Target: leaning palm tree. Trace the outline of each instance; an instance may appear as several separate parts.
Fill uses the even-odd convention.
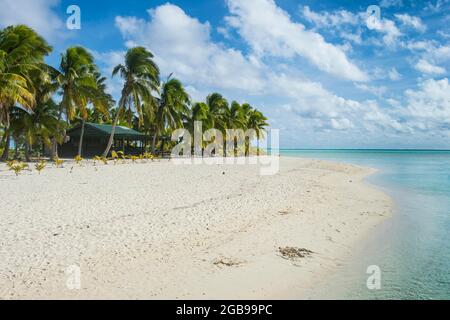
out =
[[[124,82],[120,99],[112,128],[112,131],[106,148],[103,155],[104,157],[108,156],[114,141],[114,136],[116,127],[123,112],[127,107],[131,110],[133,106],[139,117],[139,123],[143,123],[144,114],[153,115],[156,107],[156,100],[152,95],[153,91],[158,91],[159,83],[159,69],[153,59],[154,55],[143,47],[136,47],[128,50],[125,57],[125,63],[115,67],[113,71],[113,76],[120,74]]]
[[[157,136],[167,129],[170,130],[183,127],[183,121],[188,113],[189,109],[190,99],[181,82],[176,79],[168,79],[162,86],[161,91],[161,95],[154,118],[155,130],[152,145],[152,152],[155,152],[156,140]]]
[[[32,28],[22,25],[8,27],[0,31],[0,123],[5,126],[3,141],[5,144],[5,149],[1,159],[3,160],[8,157],[10,139],[9,124],[9,111],[14,105],[19,104],[26,109],[31,109],[34,105],[33,85],[29,77],[29,73],[33,70],[39,70],[45,66],[43,58],[50,53],[52,49],[43,38],[36,33]]]
[[[88,97],[88,101],[92,104],[93,108],[79,108],[78,119],[81,119],[81,131],[79,143],[78,148],[78,156],[82,157],[82,150],[84,137],[85,127],[86,122],[92,114],[100,115],[108,117],[110,108],[114,103],[112,96],[106,92],[106,78],[101,76],[99,72],[95,70],[91,75],[95,81],[95,85],[93,86],[86,87],[86,93]]]

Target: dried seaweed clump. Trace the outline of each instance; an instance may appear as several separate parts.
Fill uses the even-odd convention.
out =
[[[221,267],[221,266],[230,267],[235,267],[239,266],[243,264],[243,262],[241,261],[236,260],[227,258],[220,258],[222,259],[217,259],[212,263],[215,265]]]
[[[279,247],[279,252],[283,258],[291,260],[294,260],[300,258],[304,258],[309,257],[309,256],[315,252],[313,252],[309,250],[304,248],[288,247]]]

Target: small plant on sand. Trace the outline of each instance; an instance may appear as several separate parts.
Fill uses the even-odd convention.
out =
[[[7,161],[6,163],[9,169],[11,170],[12,168],[17,162],[16,160],[9,160],[11,161]]]
[[[151,153],[147,152],[146,152],[142,155],[144,156],[146,160],[150,160],[153,161],[154,159],[154,157]]]
[[[132,155],[134,156],[130,156],[130,158],[132,161],[132,163],[136,163],[136,162],[139,158],[140,157],[136,156]]]
[[[102,157],[101,156],[100,161],[102,161],[104,165],[108,165],[108,159],[106,157]]]
[[[81,165],[81,164],[83,160],[83,158],[79,155],[78,155],[74,158],[74,162],[75,161],[77,165]]]
[[[28,168],[28,164],[27,164],[20,162],[16,162],[11,165],[10,170],[14,171],[16,176],[18,176],[24,169]]]
[[[116,165],[119,158],[119,156],[116,151],[112,151],[111,154],[112,160],[114,161],[114,165]]]
[[[59,157],[55,157],[53,160],[56,167],[58,168],[62,168],[63,164],[64,164],[64,160],[60,159]]]
[[[126,162],[126,157],[123,151],[118,151],[117,154],[119,159],[121,159],[123,164],[127,163]]]
[[[100,157],[98,156],[94,156],[93,159],[93,165],[96,166],[97,162],[100,161]]]
[[[42,170],[46,167],[46,161],[44,160],[43,160],[39,161],[39,162],[35,164],[35,168],[38,172],[40,176]]]

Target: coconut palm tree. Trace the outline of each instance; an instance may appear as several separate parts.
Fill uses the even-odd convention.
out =
[[[206,99],[206,104],[208,105],[210,117],[210,122],[214,128],[221,130],[226,130],[225,117],[226,113],[229,106],[228,102],[221,94],[217,93],[211,93]]]
[[[82,130],[80,138],[78,154],[81,156],[82,148],[82,144],[84,136],[84,123],[88,116],[88,104],[91,103],[102,111],[107,110],[107,100],[104,91],[104,83],[105,79],[100,76],[98,69],[94,62],[94,58],[84,47],[69,47],[61,57],[61,61],[59,71],[57,78],[61,88],[60,92],[62,99],[60,104],[61,108],[59,118],[61,118],[64,112],[67,124],[74,120],[78,112],[82,120]]]
[[[39,103],[34,107],[32,111],[26,110],[19,108],[14,108],[11,113],[11,129],[15,137],[23,138],[25,155],[26,161],[30,161],[30,153],[33,149],[34,145],[39,141],[42,147],[45,145],[50,147],[54,136],[59,142],[62,142],[64,135],[59,128],[64,127],[64,122],[62,125],[58,119],[59,104],[57,104],[50,98],[44,103]]]
[[[183,127],[183,121],[189,112],[190,99],[182,84],[178,79],[169,79],[161,86],[161,94],[154,119],[155,128],[152,145],[152,152],[155,152],[156,140],[157,136],[167,129],[170,130]]]
[[[143,47],[136,47],[128,50],[125,56],[125,63],[115,67],[113,71],[113,76],[120,74],[124,82],[121,95],[113,125],[111,134],[105,151],[103,155],[106,157],[109,153],[114,140],[115,129],[124,109],[128,108],[130,110],[134,107],[139,117],[139,124],[143,123],[144,112],[148,115],[153,115],[157,104],[156,100],[152,95],[153,91],[158,92],[159,82],[159,68],[153,60],[154,55]]]
[[[89,117],[94,114],[101,115],[104,117],[108,117],[110,108],[114,105],[114,101],[111,95],[106,92],[106,78],[101,75],[95,68],[92,75],[95,81],[95,86],[90,86],[86,88],[86,92],[88,96],[88,101],[92,104],[93,108],[80,108],[78,115],[78,119],[81,119],[81,131],[78,149],[78,154],[81,158],[82,154],[82,150],[85,128],[85,124]]]
[[[251,109],[248,114],[247,123],[247,128],[252,129],[255,131],[257,140],[257,153],[259,156],[259,140],[264,136],[266,129],[269,125],[267,121],[268,120],[259,110],[255,109]]]
[[[194,131],[194,123],[198,121],[198,122],[202,122],[202,126],[204,130],[209,130],[207,129],[213,128],[212,118],[210,112],[209,107],[206,103],[200,102],[196,102],[192,107],[188,116],[185,120],[185,126],[193,135]]]
[[[0,123],[5,126],[3,141],[5,145],[4,151],[1,159],[5,160],[8,156],[10,140],[9,123],[9,111],[15,104],[19,104],[26,109],[31,109],[34,105],[33,85],[29,77],[30,71],[42,69],[45,65],[43,61],[44,56],[48,55],[52,50],[45,40],[32,29],[23,25],[8,27],[0,31]]]
[[[225,130],[224,135],[227,141],[233,138],[226,132],[226,129],[241,129],[245,131],[245,126],[246,124],[244,111],[241,105],[235,101],[233,101],[230,107],[225,109],[225,112],[223,116],[223,122]],[[225,156],[227,156],[228,150],[225,149]],[[241,132],[238,133],[241,134]],[[239,137],[242,138],[244,137]]]

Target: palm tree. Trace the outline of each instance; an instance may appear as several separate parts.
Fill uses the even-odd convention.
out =
[[[233,101],[230,107],[226,109],[223,119],[225,127],[225,129],[240,129],[245,130],[245,116],[241,105],[235,101]],[[234,139],[234,137],[229,136],[228,132],[225,132],[226,140]],[[225,149],[225,157],[227,154],[228,150]],[[241,130],[237,133],[241,135]],[[235,152],[236,150],[232,151]],[[233,143],[234,146],[234,140]]]
[[[111,95],[106,92],[106,78],[102,77],[100,73],[94,70],[92,76],[95,81],[95,86],[86,88],[86,92],[88,95],[88,101],[92,104],[93,108],[83,108],[79,110],[79,114],[78,118],[81,119],[82,124],[80,137],[78,149],[78,154],[81,158],[82,154],[82,150],[84,135],[85,128],[85,124],[89,117],[94,114],[109,117],[109,110],[115,103]]]
[[[61,125],[58,117],[59,105],[57,104],[51,98],[43,103],[39,103],[30,111],[19,108],[14,108],[11,113],[11,127],[14,137],[23,137],[25,154],[26,161],[30,161],[30,153],[32,150],[34,145],[39,141],[42,143],[42,147],[46,146],[50,147],[54,136],[60,142],[62,142],[64,135],[59,128],[64,127],[64,124]]]
[[[103,111],[107,109],[107,100],[104,91],[104,83],[105,79],[101,77],[95,64],[93,56],[83,47],[69,47],[61,57],[60,70],[57,79],[61,87],[62,100],[60,104],[61,108],[59,117],[60,119],[65,112],[67,124],[76,118],[77,111],[82,120],[82,130],[80,138],[78,153],[81,157],[82,148],[82,144],[84,136],[84,124],[88,116],[88,104],[91,103],[97,108]]]
[[[259,140],[263,137],[266,130],[266,129],[269,125],[267,122],[268,119],[259,111],[256,109],[251,109],[248,114],[247,123],[247,128],[255,130],[257,141],[257,155],[259,155]]]
[[[211,93],[206,99],[206,103],[209,108],[210,119],[209,120],[213,127],[220,130],[226,130],[225,117],[229,105],[227,101],[221,94],[217,93]]]
[[[182,84],[178,79],[169,79],[161,86],[161,95],[154,119],[155,132],[154,133],[152,145],[152,152],[155,153],[156,140],[157,136],[167,129],[170,130],[183,127],[183,121],[188,113],[189,109],[190,99]]]
[[[206,130],[213,128],[212,119],[210,112],[209,107],[206,103],[200,102],[196,102],[192,107],[188,116],[185,120],[185,127],[188,128],[192,135],[194,132],[194,123],[198,121],[198,122],[202,122],[203,129]]]
[[[42,69],[45,65],[43,61],[44,56],[48,55],[52,50],[45,40],[32,29],[23,25],[8,27],[0,31],[0,123],[5,126],[3,141],[6,145],[1,159],[4,160],[8,158],[10,140],[9,119],[10,110],[16,103],[21,105],[24,109],[31,109],[34,105],[33,85],[29,77],[30,71]]]
[[[114,121],[111,134],[105,151],[103,155],[106,157],[109,153],[114,140],[115,129],[123,111],[126,107],[130,110],[134,107],[138,113],[139,119],[139,124],[143,123],[144,112],[148,115],[153,115],[156,107],[156,100],[152,95],[152,91],[158,91],[159,83],[159,69],[153,59],[154,55],[143,47],[136,47],[128,50],[125,57],[125,64],[121,64],[115,67],[113,71],[113,76],[120,74],[124,82],[120,100]]]

